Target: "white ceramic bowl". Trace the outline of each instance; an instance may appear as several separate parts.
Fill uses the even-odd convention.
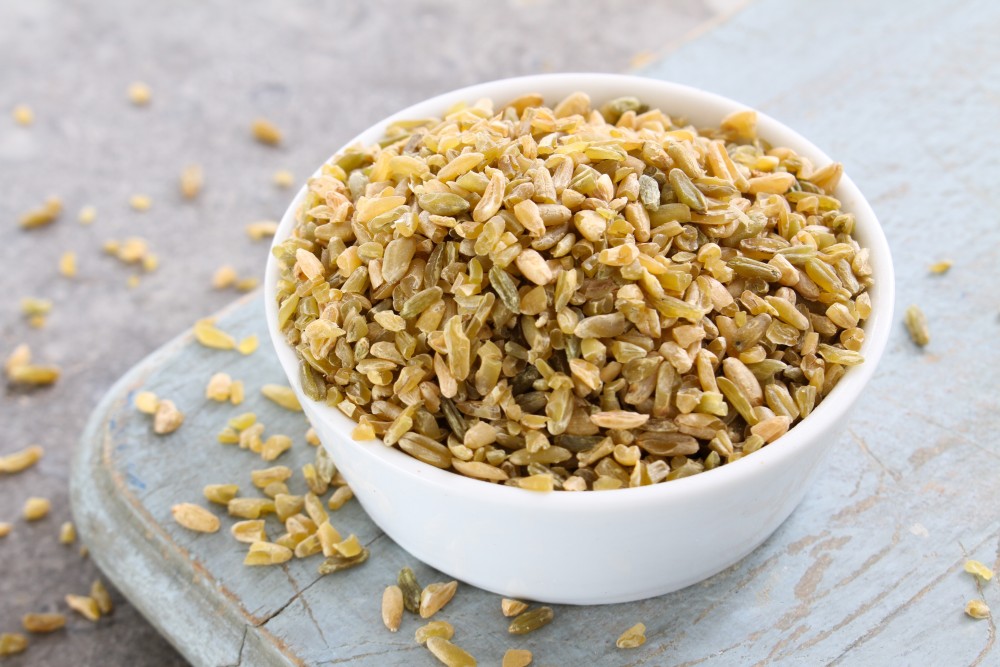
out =
[[[543,494],[487,483],[435,468],[379,443],[355,443],[349,435],[355,424],[337,410],[304,397],[299,384],[296,354],[278,331],[275,286],[279,271],[273,257],[267,265],[265,299],[269,331],[281,364],[319,436],[369,515],[392,539],[418,559],[462,581],[502,595],[556,603],[589,604],[622,602],[652,597],[693,584],[735,563],[756,548],[788,517],[804,495],[823,455],[839,440],[847,414],[878,365],[890,332],[894,294],[893,269],[887,241],[871,208],[851,179],[844,175],[836,192],[845,209],[857,215],[856,238],[870,250],[876,286],[871,290],[873,312],[865,327],[864,364],[850,369],[812,414],[774,443],[748,457],[696,476],[646,487],[597,492]],[[682,85],[631,76],[596,74],[556,74],[507,79],[468,87],[421,102],[373,125],[350,142],[375,143],[394,120],[438,115],[454,103],[488,97],[499,103],[529,92],[541,93],[550,105],[578,89],[588,93],[596,105],[627,94],[701,127],[717,125],[728,112],[747,107],[732,100]],[[831,160],[805,138],[771,118],[760,113],[757,132],[775,145],[788,146],[821,166]],[[304,187],[286,211],[273,242],[277,244],[289,236]]]

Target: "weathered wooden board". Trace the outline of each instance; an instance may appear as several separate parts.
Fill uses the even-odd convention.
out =
[[[757,106],[804,133],[843,162],[879,212],[895,253],[900,307],[919,302],[931,321],[933,343],[923,352],[911,346],[901,325],[845,436],[802,505],[768,542],[741,563],[689,589],[648,601],[604,607],[558,607],[554,624],[527,638],[508,638],[496,596],[465,586],[441,615],[457,627],[456,641],[486,664],[497,664],[507,646],[529,647],[540,665],[849,664],[998,664],[994,623],[964,617],[964,601],[981,595],[1000,610],[996,580],[981,593],[961,567],[967,555],[1000,566],[1000,447],[997,443],[1000,352],[999,292],[983,286],[1000,284],[1000,227],[993,192],[1000,178],[1000,8],[987,2],[907,5],[873,16],[859,0],[826,5],[762,0],[646,71],[650,75],[702,86]],[[262,383],[282,381],[281,370],[265,345],[249,358],[205,350],[184,336],[159,351],[125,377],[105,398],[82,441],[72,484],[78,525],[98,564],[147,617],[196,665],[436,665],[411,638],[418,623],[410,617],[396,636],[385,631],[379,619],[380,592],[402,565],[411,565],[425,584],[440,577],[392,544],[352,502],[334,517],[339,529],[357,534],[373,551],[368,564],[337,576],[317,578],[314,559],[268,570],[242,567],[243,548],[223,535],[193,535],[169,521],[171,504],[199,499],[203,484],[233,481],[249,486],[249,469],[264,466],[253,454],[220,446],[214,436],[234,410],[202,400],[203,384],[214,371],[225,370],[248,384],[248,403],[272,431],[296,435],[296,445],[280,462],[297,466],[311,457],[300,418],[269,405],[257,394]],[[141,387],[173,399],[188,413],[185,425],[171,437],[154,437],[147,420],[129,407],[130,396]],[[238,335],[265,334],[260,300],[249,300],[221,315],[220,325]],[[638,620],[648,625],[648,643],[626,653],[613,647],[618,633]],[[959,260],[949,274],[930,277],[925,267],[943,256]]]

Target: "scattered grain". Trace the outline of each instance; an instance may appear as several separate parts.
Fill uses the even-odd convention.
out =
[[[991,569],[981,562],[976,560],[967,560],[964,566],[964,570],[968,573],[986,582],[990,581],[993,577],[994,573]]]
[[[420,598],[419,613],[422,618],[430,618],[447,604],[454,596],[458,586],[458,581],[453,581],[446,583],[431,583],[422,590]]]
[[[34,122],[34,114],[32,110],[29,106],[22,104],[17,104],[12,111],[12,118],[17,124],[26,127],[32,125]]]
[[[291,171],[282,169],[274,172],[272,180],[275,185],[280,188],[285,188],[292,187],[295,181],[293,173]]]
[[[274,513],[276,510],[276,500],[256,498],[235,498],[227,503],[227,511],[230,516],[238,517],[244,519],[257,519],[264,514]]]
[[[196,532],[211,533],[217,532],[220,527],[220,521],[216,516],[201,506],[190,503],[181,503],[172,506],[171,511],[174,520],[180,525],[188,529]]]
[[[477,663],[476,659],[467,652],[459,647],[453,644],[449,640],[439,637],[429,637],[426,641],[426,646],[435,657],[443,664],[447,667],[476,667]]]
[[[129,199],[129,204],[132,209],[139,212],[143,212],[149,210],[152,205],[152,200],[148,195],[142,194],[134,194]]]
[[[397,582],[403,594],[404,607],[412,613],[418,613],[420,608],[422,589],[418,582],[412,569],[408,567],[403,567],[399,573],[397,578]]]
[[[267,145],[276,146],[282,142],[282,133],[276,125],[267,119],[261,118],[256,118],[251,125],[251,132],[254,138],[259,142]]]
[[[262,489],[275,482],[283,482],[289,479],[293,473],[291,469],[285,466],[275,466],[270,468],[255,470],[251,471],[251,479],[254,486],[258,488]]]
[[[616,646],[620,649],[628,649],[637,648],[645,643],[646,639],[645,632],[647,627],[642,623],[638,623],[623,632],[616,641]]]
[[[80,208],[78,215],[78,222],[83,225],[90,225],[96,220],[97,212],[96,208],[91,205],[86,205]]]
[[[203,496],[210,502],[226,506],[238,495],[239,489],[238,485],[234,484],[210,484],[203,487]]]
[[[346,539],[336,543],[333,546],[338,553],[346,558],[352,558],[358,556],[363,550],[363,549],[356,536],[352,534]]]
[[[47,516],[51,508],[51,504],[48,499],[37,497],[31,497],[26,500],[23,509],[23,516],[26,521],[34,521],[43,519]]]
[[[71,545],[76,541],[77,535],[75,527],[72,522],[64,522],[60,527],[59,536],[58,538],[60,543],[64,545]]]
[[[182,195],[185,199],[195,199],[200,193],[204,184],[204,173],[202,167],[196,164],[192,164],[187,166],[181,171],[179,179],[179,188]]]
[[[249,520],[239,521],[233,524],[230,529],[231,534],[237,541],[245,543],[268,542],[264,520],[256,519],[258,520]]]
[[[545,626],[553,620],[554,616],[554,611],[549,607],[543,606],[522,613],[515,617],[511,622],[508,629],[510,634],[527,634]]]
[[[65,626],[66,622],[66,615],[59,613],[27,613],[22,618],[22,627],[27,631],[36,634],[45,634],[57,631]]]
[[[281,407],[294,412],[301,412],[302,408],[292,388],[286,385],[266,384],[261,389],[261,393],[267,398]]]
[[[25,229],[31,229],[47,225],[57,220],[62,211],[62,204],[61,199],[55,196],[50,196],[40,207],[30,210],[22,215],[19,220],[20,226]]]
[[[21,472],[35,465],[44,455],[44,449],[38,445],[31,445],[23,449],[4,456],[0,456],[0,473],[6,473],[11,474]]]
[[[345,504],[354,497],[352,489],[349,486],[345,485],[337,488],[329,499],[327,505],[330,510],[336,511],[342,508],[344,504]]]
[[[338,553],[327,558],[319,565],[318,572],[321,575],[326,575],[358,566],[367,561],[370,554],[369,550],[365,548],[358,555],[351,557],[345,557]]]
[[[528,603],[514,599],[503,598],[501,601],[501,608],[502,612],[505,617],[513,617],[518,615],[525,611],[528,607]]]
[[[258,278],[254,277],[246,277],[236,280],[235,287],[238,291],[245,292],[249,292],[256,288],[260,282]]]
[[[502,663],[502,667],[527,667],[532,663],[533,657],[531,651],[524,649],[515,649],[511,648],[506,651],[503,657]]]
[[[246,227],[246,232],[249,237],[255,241],[273,237],[276,232],[278,227],[278,223],[274,221],[259,221],[250,223]]]
[[[31,297],[23,297],[20,303],[22,314],[29,316],[44,316],[50,313],[52,309],[52,303],[50,300]]]
[[[244,561],[244,565],[251,566],[264,566],[281,564],[290,560],[293,555],[293,550],[283,545],[267,542],[259,541],[251,543]]]
[[[156,413],[159,405],[159,399],[155,393],[148,391],[141,391],[136,394],[133,400],[135,407],[142,413],[152,415]]]
[[[979,620],[981,620],[989,618],[991,614],[989,606],[987,605],[985,601],[978,599],[968,600],[965,606],[965,613],[970,617]]]
[[[383,623],[390,632],[397,632],[401,624],[403,608],[403,595],[399,586],[395,585],[391,585],[386,587],[383,593],[381,611]]]
[[[224,289],[232,286],[238,281],[238,276],[235,268],[228,264],[219,267],[214,273],[212,279],[212,287],[215,289]]]
[[[153,422],[153,432],[159,435],[164,435],[172,433],[178,429],[184,422],[184,415],[170,399],[160,399],[157,404]]]
[[[273,461],[291,448],[292,444],[291,438],[285,435],[280,434],[276,434],[267,438],[263,444],[260,451],[261,457],[264,461]]]
[[[132,83],[128,86],[127,93],[128,99],[133,105],[140,106],[146,106],[151,102],[152,96],[151,89],[146,83],[136,81]]]
[[[949,271],[953,264],[951,260],[945,260],[936,262],[930,265],[929,271],[934,274],[943,274]]]
[[[213,319],[203,319],[196,322],[193,328],[193,332],[196,339],[203,346],[216,349],[228,350],[236,348],[236,343],[232,336],[215,326]]]
[[[23,364],[15,366],[7,370],[8,381],[12,384],[30,386],[45,386],[53,384],[60,378],[60,371],[59,367],[52,365]]]
[[[24,652],[28,646],[28,640],[24,635],[17,633],[0,633],[0,657],[10,656]]]
[[[107,615],[113,612],[113,602],[110,594],[99,578],[92,583],[90,590],[90,597],[95,600],[102,615]]]
[[[86,619],[93,622],[97,622],[101,615],[100,607],[94,597],[69,594],[65,596],[65,601],[68,606]]]
[[[240,340],[236,346],[237,351],[244,356],[251,354],[257,350],[259,346],[259,338],[255,333]]]
[[[915,305],[910,305],[905,312],[905,324],[912,340],[918,346],[923,347],[930,343],[930,337],[926,317],[921,309]]]
[[[436,621],[432,621],[418,628],[415,633],[415,641],[419,644],[425,644],[427,640],[433,637],[437,637],[449,640],[454,636],[454,627],[449,622],[440,620]]]
[[[71,251],[66,251],[60,255],[58,266],[60,274],[68,278],[74,278],[77,274],[77,256],[75,252]]]

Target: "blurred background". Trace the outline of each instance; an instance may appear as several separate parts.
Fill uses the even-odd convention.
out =
[[[480,81],[550,71],[624,72],[645,66],[738,9],[743,0],[571,3],[549,0],[368,2],[195,1],[134,3],[124,0],[72,3],[51,0],[3,0],[0,11],[0,358],[26,342],[39,362],[59,364],[63,376],[53,387],[29,391],[6,386],[0,396],[0,455],[37,443],[46,448],[43,462],[23,474],[0,476],[0,520],[15,524],[11,534],[0,539],[0,632],[19,631],[24,612],[64,610],[67,593],[85,594],[98,573],[76,545],[59,544],[59,525],[70,519],[67,482],[75,442],[96,402],[120,375],[167,340],[240,295],[236,288],[213,289],[213,276],[222,265],[231,265],[241,279],[261,275],[269,239],[251,240],[246,225],[279,218],[300,183],[341,144],[378,119],[429,96]],[[31,638],[30,651],[4,664],[173,666],[186,664],[114,590],[116,613],[94,625],[73,614],[64,632]],[[148,244],[146,264],[127,264],[104,250],[107,242],[141,238]],[[57,196],[62,208],[54,223],[23,230],[17,221]],[[27,524],[18,517],[28,496],[48,497],[53,507],[47,519]],[[249,128],[257,117],[269,118],[283,135],[277,147],[256,142]],[[184,198],[178,183],[183,169],[198,165],[204,182],[196,198]],[[51,301],[51,313],[34,320],[21,311],[24,297]],[[69,277],[60,272],[60,258],[75,253],[76,275]],[[278,171],[291,172],[291,187],[274,182]],[[82,209],[93,212],[92,223],[80,223]]]

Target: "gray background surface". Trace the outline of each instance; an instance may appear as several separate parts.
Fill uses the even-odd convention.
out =
[[[292,193],[272,186],[271,173],[285,167],[302,179],[340,144],[377,119],[428,96],[482,80],[548,71],[623,71],[671,48],[741,3],[737,0],[571,3],[548,0],[471,3],[424,0],[420,2],[129,2],[122,0],[70,4],[47,0],[6,0],[0,4],[0,276],[0,355],[5,356],[18,342],[29,342],[38,360],[61,364],[65,375],[55,387],[31,393],[4,387],[0,399],[0,455],[36,442],[47,448],[44,461],[26,474],[0,478],[0,521],[13,521],[14,532],[0,541],[0,631],[18,631],[23,612],[63,610],[66,593],[84,593],[98,573],[91,563],[57,541],[58,526],[69,517],[66,483],[73,447],[87,415],[110,384],[129,367],[198,318],[219,309],[236,295],[210,289],[211,275],[220,264],[232,263],[243,276],[261,273],[267,244],[247,239],[244,224],[279,217]],[[181,665],[186,664],[119,595],[115,614],[96,625],[74,617],[65,632],[33,639],[28,654],[5,662],[12,665]],[[162,264],[133,290],[125,286],[132,271],[101,252],[103,240],[129,236],[146,237]],[[40,204],[50,194],[63,198],[63,218],[47,228],[24,232],[16,226],[21,213]],[[177,174],[187,163],[203,164],[207,186],[197,202],[184,202],[177,190]],[[18,311],[23,296],[50,298],[56,306],[46,329],[32,330]],[[282,148],[266,148],[249,139],[248,124],[258,115],[272,118],[286,133]],[[51,498],[54,510],[46,520],[28,525],[19,519],[21,504],[29,494]],[[151,85],[154,102],[144,109],[129,105],[124,91],[136,79]],[[72,282],[57,274],[57,258],[66,250],[77,251],[80,273]],[[15,126],[9,112],[19,102],[31,106],[37,119],[30,129]],[[135,192],[150,195],[154,206],[144,214],[131,211],[126,201]],[[97,206],[98,220],[88,228],[75,221],[85,203]]]

